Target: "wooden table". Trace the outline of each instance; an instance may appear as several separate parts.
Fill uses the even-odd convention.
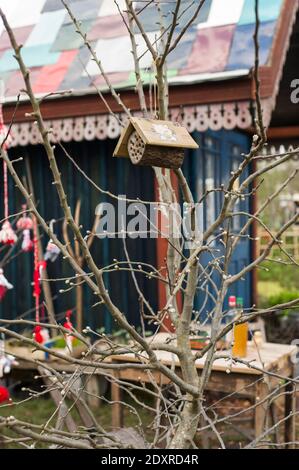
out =
[[[24,347],[14,347],[6,346],[6,352],[15,356],[18,364],[12,366],[12,377],[16,376],[17,372],[19,374],[31,372],[34,373],[39,371],[39,366],[36,360],[40,364],[44,364],[54,370],[61,373],[72,374],[78,370],[78,365],[63,360],[50,355],[50,358],[46,360],[44,352],[40,351],[34,351],[33,354],[31,349]],[[98,370],[91,366],[82,367],[82,374],[85,378],[84,389],[87,393],[86,400],[91,407],[96,408],[100,405],[100,390],[99,377],[104,375],[103,369],[99,368]],[[59,350],[60,353],[64,351]]]
[[[249,398],[256,406],[254,412],[254,436],[259,436],[264,432],[268,414],[267,401],[263,402],[270,392],[274,390],[281,380],[272,376],[263,381],[263,373],[240,363],[234,363],[231,368],[227,359],[221,358],[216,360],[213,365],[213,370],[209,381],[206,390],[227,393],[225,394],[236,393],[241,396]],[[291,359],[292,354],[296,352],[296,346],[292,346],[277,344],[265,343],[260,347],[258,352],[254,344],[249,342],[246,360],[258,368],[286,377],[292,377],[294,368]],[[110,369],[102,369],[99,363],[99,368],[89,367],[84,367],[83,374],[89,377],[84,386],[88,393],[87,397],[90,405],[95,407],[99,406],[100,394],[97,376],[109,374],[118,379],[135,382],[143,382],[148,385],[151,381],[147,372],[130,366],[120,370]],[[295,440],[295,414],[291,414],[295,409],[294,383],[287,383],[285,387],[286,392],[283,405],[284,416],[289,417],[285,423],[285,431],[284,442],[291,442]],[[113,403],[112,422],[114,428],[119,428],[123,426],[123,409],[121,403],[121,387],[113,380],[111,384],[112,399]],[[33,359],[43,359],[40,357],[26,356],[25,351],[18,351],[18,365],[13,367],[13,369],[36,371],[37,366]],[[79,366],[55,359],[52,355],[51,360],[44,362],[52,368],[60,372],[73,373]],[[156,351],[156,356],[166,366],[174,366],[180,376],[180,367],[176,355],[163,351]],[[130,364],[140,362],[132,353],[120,356],[113,356],[113,362]],[[166,385],[171,382],[168,378],[156,370],[151,370],[151,375],[159,384]],[[205,362],[205,356],[195,361],[199,376]],[[163,333],[159,333],[156,338],[158,342],[163,342]],[[216,353],[224,355],[225,351]],[[230,373],[226,372],[230,369]]]
[[[281,379],[272,376],[264,375],[264,381],[262,372],[240,363],[234,363],[231,368],[226,358],[216,359],[213,365],[213,370],[206,391],[223,392],[228,394],[233,393],[250,398],[253,403],[257,405],[254,409],[254,437],[260,436],[266,430],[269,407],[265,398],[281,383]],[[296,347],[278,344],[266,343],[259,347],[259,352],[254,344],[249,341],[247,357],[243,360],[250,361],[251,365],[284,377],[293,377],[293,364],[291,360],[292,355],[296,351]],[[293,383],[287,383],[284,388],[286,392],[283,405],[284,411],[284,417],[288,417],[285,424],[284,442],[295,442],[295,388]],[[121,389],[116,381],[111,384],[113,407],[112,419],[114,428],[123,427],[123,408],[121,404]],[[123,380],[149,384],[151,381],[147,372],[133,367],[113,371],[115,378]],[[180,367],[176,355],[163,351],[156,351],[156,356],[165,365],[175,367],[176,371],[180,376]],[[132,353],[121,356],[114,356],[113,361],[119,363],[133,363],[140,362]],[[158,371],[151,369],[151,374],[157,383],[169,384],[170,380]],[[199,376],[205,362],[205,356],[195,361]]]

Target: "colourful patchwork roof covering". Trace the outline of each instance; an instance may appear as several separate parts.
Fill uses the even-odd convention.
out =
[[[31,70],[31,77],[34,91],[39,94],[72,89],[75,93],[95,91],[94,84],[101,88],[105,88],[105,82],[89,53],[60,0],[0,0],[0,6],[5,13],[19,43],[23,44],[22,54],[27,65]],[[196,20],[168,59],[169,79],[171,84],[194,83],[211,79],[220,79],[247,74],[253,65],[254,57],[253,42],[252,38],[255,25],[254,0],[206,0]],[[129,34],[113,0],[68,0],[68,4],[87,35],[113,85],[117,88],[134,87],[135,79]],[[18,95],[23,83],[8,37],[0,19],[0,76],[5,84],[5,94],[8,101]],[[283,0],[260,0],[260,56],[261,66],[268,63]],[[136,10],[141,9],[139,16],[150,38],[154,42],[159,34],[158,15],[153,3],[144,10],[145,0],[135,2]],[[151,81],[154,77],[150,54],[146,50],[141,34],[137,35],[138,53],[142,56],[140,64],[145,82]],[[199,1],[182,0],[180,24],[186,23],[190,19]],[[160,2],[165,26],[171,22],[175,2],[170,0]],[[118,0],[119,7],[125,10],[125,0]],[[175,34],[183,27],[178,24]]]

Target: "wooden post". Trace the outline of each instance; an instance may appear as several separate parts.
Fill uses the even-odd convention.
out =
[[[122,396],[121,389],[117,381],[117,380],[119,376],[118,372],[114,371],[113,376],[114,374],[114,378],[111,384],[111,399],[113,403],[112,404],[112,425],[113,429],[123,428],[123,408],[121,402]]]
[[[255,387],[256,392],[255,401],[256,406],[255,409],[254,421],[255,429],[255,438],[257,438],[266,431],[268,425],[267,421],[268,415],[268,402],[266,399],[262,404],[258,404],[265,399],[269,393],[269,389],[266,383],[259,381]],[[259,447],[265,448],[269,447],[265,444],[263,445],[259,445]]]
[[[76,287],[76,328],[78,332],[82,333],[83,325],[83,287],[81,283],[82,281],[78,276]]]
[[[99,407],[101,402],[100,397],[100,393],[99,380],[97,375],[93,374],[86,376],[85,385],[84,387],[86,392],[86,400],[89,406],[94,409]]]
[[[49,387],[49,392],[57,408],[59,408],[59,412],[56,427],[57,425],[57,429],[61,429],[64,422],[69,432],[74,433],[77,431],[77,426],[75,422],[70,414],[65,402],[59,390],[53,388],[53,381],[55,378],[48,370],[38,365],[37,369],[47,387]]]
[[[296,387],[292,383],[288,383],[285,388],[286,389],[285,402],[285,417],[289,417],[285,422],[285,443],[291,442],[289,443],[295,442],[296,438],[295,422],[296,410]],[[286,444],[286,448],[295,448],[295,444]]]

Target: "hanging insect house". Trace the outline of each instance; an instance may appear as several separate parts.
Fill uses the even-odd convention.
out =
[[[183,165],[185,149],[197,149],[198,145],[193,139],[185,127],[175,122],[142,118],[135,117],[130,119],[128,124],[122,133],[113,155],[116,157],[128,157],[134,165],[153,166],[171,169],[178,169]]]

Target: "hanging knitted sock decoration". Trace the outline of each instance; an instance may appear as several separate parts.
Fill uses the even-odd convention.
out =
[[[5,221],[2,226],[0,233],[0,243],[2,243],[5,245],[10,245],[10,246],[15,244],[17,240],[17,237],[9,221]]]
[[[34,240],[33,238],[34,250],[34,263],[33,286],[33,296],[35,299],[35,320],[38,324],[40,321],[40,306],[41,284],[42,272],[46,267],[46,261],[39,261],[38,247],[37,230],[37,222],[34,216],[33,222]],[[42,333],[42,328],[40,325],[36,325],[34,329],[33,336],[35,341],[41,344],[45,343],[44,342],[44,336]]]
[[[8,219],[9,214],[8,207],[8,191],[7,168],[7,164],[3,158],[3,177],[4,199],[4,222],[0,231],[0,243],[7,245],[12,245],[16,243],[17,239],[16,235],[14,232]],[[6,152],[12,139],[8,132],[8,130],[4,123],[2,111],[2,89],[0,92],[0,142],[2,153],[6,154]],[[3,271],[0,267],[0,301],[3,299],[7,291],[8,290],[13,288],[13,285],[8,282],[4,275]]]
[[[33,243],[30,236],[30,230],[26,229],[24,230],[23,231],[23,239],[21,247],[23,252],[29,252],[33,250]]]
[[[5,245],[14,245],[17,241],[17,237],[9,221],[8,194],[7,166],[5,160],[3,160],[3,177],[4,199],[4,222],[0,231],[0,243],[3,243]]]
[[[45,260],[48,261],[54,262],[57,258],[60,253],[60,249],[55,245],[51,239],[50,239],[47,245],[46,250],[44,257]],[[50,228],[53,234],[53,229],[55,221],[55,219],[52,219],[50,223]]]
[[[24,212],[22,216],[20,218],[17,223],[17,229],[22,231],[23,234],[22,249],[23,252],[28,252],[33,250],[33,241],[32,241],[30,236],[30,232],[33,228],[33,223],[32,218],[27,215],[25,211],[26,211],[26,205],[22,206]]]

